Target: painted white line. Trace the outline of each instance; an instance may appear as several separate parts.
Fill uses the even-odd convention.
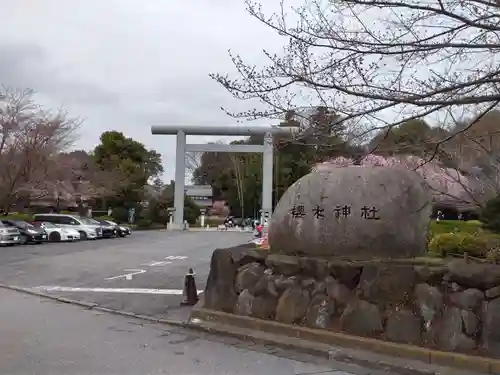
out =
[[[164,259],[171,260],[183,260],[189,258],[186,256],[167,256],[169,257],[165,257]]]
[[[37,286],[39,287],[32,288],[40,291],[51,292],[89,292],[112,293],[137,294],[148,294],[171,295],[182,295],[184,290],[176,289],[156,289],[134,288],[95,288],[73,287],[51,286]],[[203,293],[203,290],[199,290],[198,293]]]
[[[153,261],[148,263],[142,264],[140,265],[143,266],[152,267],[159,266],[164,266],[168,264],[172,264],[172,262],[170,261]]]
[[[138,269],[126,269],[123,271],[129,272],[131,273],[129,273],[116,276],[107,278],[104,280],[112,280],[116,279],[123,278],[126,280],[132,280],[134,275],[136,275],[141,274],[146,272],[146,270]]]

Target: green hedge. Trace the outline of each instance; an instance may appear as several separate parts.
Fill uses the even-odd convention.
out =
[[[430,237],[431,239],[437,235],[441,234],[450,233],[463,233],[478,234],[488,232],[483,229],[482,222],[475,220],[468,221],[452,220],[444,220],[438,221],[432,220],[430,224]]]
[[[488,258],[492,253],[497,253],[500,248],[500,236],[498,235],[487,233],[478,234],[468,233],[442,233],[433,237],[429,244],[429,252],[433,255],[444,257],[452,255],[462,255],[466,253],[471,256],[479,258]]]
[[[32,222],[33,220],[33,216],[30,214],[17,213],[13,213],[6,216],[0,216],[0,220],[10,220],[23,221]]]
[[[166,228],[164,224],[158,223],[150,223],[149,227],[148,224],[144,223],[142,223],[140,227],[136,224],[129,225],[132,230],[159,230],[164,229]]]
[[[97,219],[109,221],[114,221],[113,218],[114,217],[108,216],[104,215],[106,216],[99,216],[94,218]]]

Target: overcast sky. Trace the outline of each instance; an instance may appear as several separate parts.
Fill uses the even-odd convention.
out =
[[[0,30],[0,84],[22,88],[31,88],[39,92],[38,101],[47,106],[57,108],[62,104],[72,115],[85,118],[80,138],[74,148],[90,150],[98,143],[99,134],[107,130],[118,130],[163,154],[165,171],[164,180],[174,179],[175,136],[151,136],[149,127],[154,124],[230,124],[236,122],[220,111],[220,105],[241,111],[252,106],[248,103],[236,101],[221,87],[207,76],[210,72],[235,73],[226,50],[231,49],[256,63],[263,62],[262,48],[276,50],[283,42],[278,36],[246,14],[244,0],[160,0],[0,0],[2,23]],[[200,143],[208,138],[192,137],[190,143]]]

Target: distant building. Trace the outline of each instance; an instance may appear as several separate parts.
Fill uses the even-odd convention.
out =
[[[195,202],[195,203],[202,208],[211,208],[213,203],[213,191],[212,186],[208,185],[189,185],[185,187],[185,194]]]

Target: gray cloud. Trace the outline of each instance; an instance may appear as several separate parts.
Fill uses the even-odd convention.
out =
[[[248,104],[236,101],[207,76],[211,72],[234,72],[226,50],[231,49],[239,51],[256,63],[260,63],[262,47],[276,48],[281,43],[273,33],[250,18],[244,10],[243,0],[197,0],[169,2],[146,2],[139,0],[45,0],[39,3],[28,0],[0,1],[0,12],[10,15],[4,18],[0,34],[0,84],[37,90],[41,103],[58,108],[62,104],[72,115],[86,118],[80,139],[74,148],[92,149],[98,141],[99,136],[104,130],[117,129],[162,153],[166,170],[165,180],[172,178],[175,149],[175,137],[152,137],[149,129],[152,124],[228,124],[236,122],[219,110],[222,105],[238,111],[247,108]],[[208,137],[193,137],[192,143],[205,141]]]

